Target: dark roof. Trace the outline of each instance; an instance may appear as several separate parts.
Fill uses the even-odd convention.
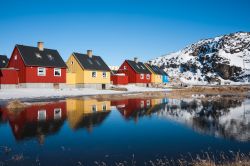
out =
[[[159,75],[163,75],[163,73],[159,67],[155,65],[151,65],[146,63],[146,64],[154,73]]]
[[[0,68],[6,68],[9,60],[7,57],[8,56],[2,55],[0,55]]]
[[[36,47],[27,46],[21,45],[16,45],[16,46],[18,49],[26,66],[33,66],[52,67],[65,68],[67,67],[65,63],[60,55],[57,50],[49,49],[45,49],[42,51],[41,51]]]
[[[85,69],[90,70],[109,71],[111,71],[110,69],[100,56],[96,56],[94,55],[90,58],[87,54],[73,53],[74,56],[82,67]]]
[[[168,75],[163,69],[159,68],[159,69],[162,73],[162,75],[164,75],[168,76]]]
[[[147,74],[151,74],[151,73],[147,68],[142,62],[137,62],[137,63],[134,61],[130,60],[126,60],[127,63],[138,73]]]

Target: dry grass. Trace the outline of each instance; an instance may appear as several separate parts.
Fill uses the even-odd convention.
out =
[[[179,89],[174,89],[169,93],[167,95],[168,98],[174,98],[178,99],[183,98],[189,98],[193,96],[194,95],[206,95],[204,96],[211,95],[232,95],[240,97],[245,97],[249,96],[250,88],[250,86],[215,86],[217,87],[209,86],[192,86],[194,87],[190,87]]]
[[[127,88],[119,87],[111,87],[110,90],[119,91],[128,91],[128,89]]]
[[[96,99],[101,101],[106,100],[113,100],[111,101],[117,100],[132,99],[136,98],[147,99],[158,98],[162,98],[166,97],[166,92],[140,92],[142,93],[137,93],[121,94],[115,94],[101,95],[91,96],[90,98]]]
[[[27,106],[27,105],[18,100],[15,100],[8,102],[7,107],[9,111],[14,113],[18,113],[24,110]]]

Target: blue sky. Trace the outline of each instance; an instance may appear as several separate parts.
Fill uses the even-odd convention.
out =
[[[181,49],[190,44],[204,38],[208,38],[237,31],[250,31],[250,1],[246,0],[142,0],[42,0],[38,1],[30,0],[0,0],[0,54],[5,54],[10,56],[15,44],[20,44],[36,46],[37,41],[43,41],[46,48],[50,48],[57,49],[65,61],[73,51],[78,52],[86,52],[87,49],[92,49],[94,54],[102,56],[105,61],[110,65],[120,65],[124,59],[131,59],[136,56],[142,61],[148,60],[161,55]]]

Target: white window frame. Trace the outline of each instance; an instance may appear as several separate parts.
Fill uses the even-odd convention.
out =
[[[104,103],[102,106],[102,110],[105,111],[107,111],[107,105]],[[104,110],[104,108],[105,108],[105,109]]]
[[[91,74],[92,78],[96,78],[97,76],[97,72],[96,71],[92,71]],[[93,76],[93,73],[95,73],[95,76]]]
[[[147,106],[150,106],[150,100],[146,100],[148,101],[146,102]]]
[[[107,78],[107,72],[103,72],[102,74],[103,78]]]
[[[45,121],[46,119],[46,110],[38,110],[38,114],[37,119],[39,121]],[[44,115],[41,115],[42,114]]]
[[[124,66],[124,70],[127,70],[127,66],[125,64]]]
[[[17,55],[14,55],[14,60],[17,60]]]
[[[57,119],[61,119],[62,115],[62,109],[60,108],[55,108],[54,111],[54,119],[56,120]],[[55,112],[59,111],[59,113],[57,113]]]
[[[150,74],[147,74],[146,77],[148,81],[150,78]]]
[[[37,70],[37,76],[46,76],[46,68],[42,67],[38,67]],[[42,69],[43,71],[43,73],[39,73],[41,72],[38,70]]]
[[[144,102],[145,101],[141,100],[140,105],[141,108],[144,108]]]
[[[144,79],[144,74],[140,74],[140,79]]]
[[[57,77],[61,77],[61,68],[54,68],[54,76]],[[58,70],[60,75],[56,75],[55,72],[56,74],[56,70]]]
[[[92,111],[93,113],[97,112],[97,105],[92,105]]]

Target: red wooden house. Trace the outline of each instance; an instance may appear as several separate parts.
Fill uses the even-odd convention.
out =
[[[125,60],[118,70],[118,73],[124,73],[127,77],[128,75],[128,83],[133,84],[139,85],[142,86],[149,86],[151,82],[151,73],[147,68],[141,61],[140,63],[136,57],[134,60],[134,61],[129,60]]]
[[[57,50],[44,48],[42,42],[38,42],[38,46],[36,47],[27,46],[21,45],[16,45],[14,49],[8,64],[8,68],[14,68],[18,69],[18,73],[19,83],[21,87],[44,87],[48,88],[64,86],[66,83],[66,65]]]
[[[0,55],[0,89],[11,88],[16,87],[18,83],[18,77],[17,73],[18,73],[16,69],[12,68],[7,68],[7,67],[9,60],[7,57],[8,56]]]

